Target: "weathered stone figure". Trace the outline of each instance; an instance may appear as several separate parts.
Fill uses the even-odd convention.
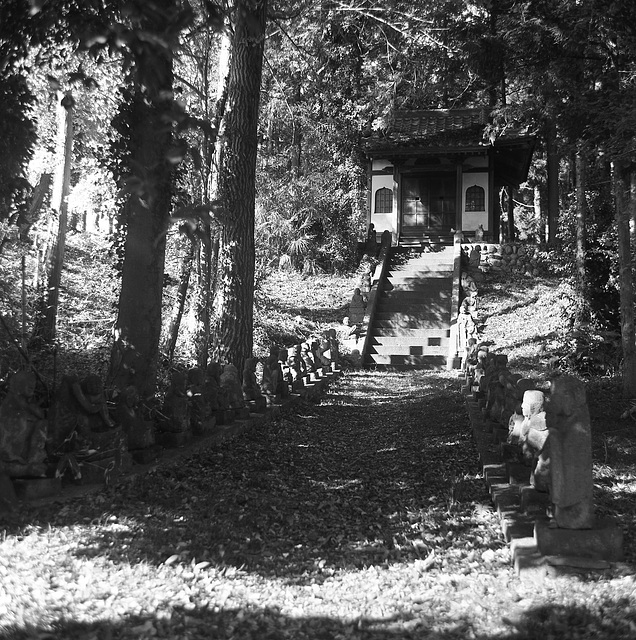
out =
[[[253,357],[246,359],[243,374],[242,390],[245,401],[251,404],[256,411],[261,411],[265,409],[266,405],[266,400],[257,381],[256,370],[258,359]]]
[[[377,234],[373,222],[369,226],[365,247],[365,254],[375,259],[377,252]]]
[[[88,448],[92,446],[92,433],[106,431],[116,426],[110,417],[104,396],[102,383],[98,376],[90,375],[80,382],[79,378],[75,375],[67,375],[62,378],[54,400],[49,423],[49,438],[47,444],[50,454],[55,454]]]
[[[200,434],[207,428],[207,424],[211,419],[212,411],[208,396],[205,392],[205,375],[202,369],[197,366],[188,370],[187,375],[187,392],[190,399],[190,415],[191,425],[195,434]]]
[[[544,393],[539,390],[529,390],[524,393],[522,404],[522,411],[524,419],[521,425],[521,431],[519,440],[522,445],[524,454],[532,460],[532,469],[530,482],[538,491],[545,492],[549,491],[550,481],[549,435],[544,408]]]
[[[233,409],[245,409],[245,404],[241,384],[237,368],[231,364],[226,364],[223,368],[223,372],[220,379],[221,383],[221,388],[225,390],[227,396],[229,401],[229,407]]]
[[[86,419],[89,427],[92,432],[98,432],[111,429],[116,426],[109,413],[104,392],[104,388],[101,378],[96,375],[92,374],[85,377],[81,383],[81,388],[83,395],[82,407],[86,415]]]
[[[481,245],[475,245],[471,250],[468,258],[469,262],[469,269],[478,269],[480,265],[481,259]]]
[[[558,528],[575,529],[583,529],[592,528],[594,519],[592,491],[593,487],[592,462],[591,427],[584,386],[581,382],[570,376],[561,376],[552,381],[549,401],[546,406],[546,416],[549,433],[550,463],[550,497],[554,507],[554,523]]]
[[[162,407],[161,413],[163,417],[159,424],[160,430],[168,432],[184,432],[189,430],[190,426],[190,411],[189,402],[187,394],[187,379],[186,374],[180,371],[176,371],[172,374],[169,387],[166,391]]]
[[[326,335],[329,342],[330,359],[333,367],[338,367],[339,365],[340,354],[339,353],[339,343],[337,333],[334,328],[327,329]]]
[[[213,394],[216,390],[216,399],[217,411],[222,411],[229,408],[229,400],[227,396],[226,390],[222,387],[221,382],[222,366],[217,361],[210,361],[206,371],[206,382],[208,386],[208,392]]]
[[[314,359],[313,353],[311,349],[311,343],[308,341],[301,343],[301,356],[303,361],[305,365],[305,369],[307,373],[316,372],[316,363]]]
[[[472,340],[472,345],[476,344],[476,340],[478,336],[477,326],[472,316],[469,311],[468,305],[461,303],[457,319],[457,325],[458,353],[461,358],[461,370],[466,371],[468,355]]]
[[[305,375],[305,365],[301,356],[301,344],[297,344],[288,350],[288,355],[287,364],[291,373],[293,385],[298,386],[304,384],[303,379]]]
[[[132,385],[125,388],[120,395],[118,399],[115,415],[117,422],[122,428],[126,436],[128,447],[131,450],[151,448],[155,443],[155,437],[151,422],[144,420],[142,413],[138,408],[139,400],[139,394],[136,388]]]
[[[15,374],[11,377],[9,390],[0,407],[0,465],[5,464],[10,476],[31,475],[44,475],[43,463],[46,457],[45,446],[47,434],[45,415],[34,399],[36,383],[35,375],[31,372],[23,371]]]
[[[359,287],[356,287],[349,306],[349,321],[353,323],[363,322],[364,318],[366,304]]]

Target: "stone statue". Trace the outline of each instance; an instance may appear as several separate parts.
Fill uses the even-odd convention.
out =
[[[11,377],[8,392],[0,406],[0,466],[4,465],[9,476],[31,475],[36,476],[44,475],[45,470],[44,463],[46,456],[45,446],[47,435],[47,425],[43,411],[38,405],[35,399],[36,377],[31,371],[20,371]]]
[[[360,279],[360,285],[359,289],[364,292],[365,295],[368,295],[371,289],[372,285],[372,274],[369,269],[365,269],[365,271],[361,274]]]
[[[561,376],[552,380],[549,401],[546,405],[546,416],[549,433],[550,463],[550,498],[554,506],[553,523],[557,528],[574,529],[583,529],[592,528],[594,519],[592,490],[593,492],[591,426],[584,385],[572,376]]]
[[[253,408],[258,412],[264,410],[266,406],[266,400],[257,381],[256,369],[258,362],[257,358],[252,357],[246,359],[243,374],[242,390],[245,401],[252,404]]]
[[[462,303],[458,315],[457,322],[458,353],[461,358],[461,370],[465,372],[467,364],[469,350],[471,345],[470,340],[474,340],[472,344],[476,344],[478,333],[476,324],[472,316],[469,311],[468,306]]]
[[[270,404],[277,400],[287,396],[289,392],[289,388],[283,377],[282,367],[279,358],[280,352],[280,348],[273,344],[270,349],[270,353],[266,361],[263,371],[263,376],[262,389]]]
[[[92,374],[85,377],[81,383],[81,389],[83,394],[83,398],[80,402],[86,414],[89,427],[92,432],[98,432],[111,429],[116,426],[114,422],[110,417],[105,396],[102,382],[99,376]]]
[[[301,355],[301,344],[297,344],[288,350],[288,354],[287,365],[290,371],[292,379],[292,385],[299,386],[304,383],[305,371],[305,365]]]
[[[233,364],[226,364],[223,368],[223,372],[220,378],[221,388],[225,390],[229,403],[229,408],[234,409],[245,409],[245,403],[238,370]]]
[[[485,231],[482,224],[480,224],[476,230],[475,233],[475,240],[480,242],[483,241]]]
[[[369,226],[365,247],[365,254],[375,259],[377,252],[377,234],[373,222]]]
[[[307,341],[301,344],[301,356],[303,361],[305,365],[305,369],[308,374],[316,371],[316,365],[311,348],[311,343]]]
[[[321,367],[326,370],[331,370],[331,362],[330,343],[328,338],[325,332],[318,342],[317,356]]]
[[[339,353],[339,342],[336,330],[337,329],[331,328],[327,330],[326,335],[329,343],[330,359],[333,367],[337,368],[339,365],[340,356]]]
[[[522,407],[523,420],[521,424],[519,439],[524,455],[532,460],[532,469],[530,482],[538,491],[545,492],[549,491],[550,476],[549,435],[544,408],[544,393],[539,390],[529,390],[524,393]]]
[[[391,231],[385,229],[381,236],[381,247],[380,251],[383,253],[387,252],[391,248],[392,244],[392,236]]]
[[[202,388],[202,393],[204,397],[204,402],[209,406],[211,415],[220,409],[219,402],[219,386],[216,378],[214,369],[210,372],[208,367],[205,372],[203,385]]]
[[[353,324],[363,322],[364,318],[366,304],[359,287],[356,287],[349,306],[349,321]]]
[[[116,421],[122,428],[126,436],[129,450],[145,449],[154,446],[155,442],[155,437],[152,422],[145,420],[143,415],[139,408],[139,394],[137,390],[134,386],[130,385],[123,390],[119,396],[115,412]]]
[[[173,372],[169,386],[166,391],[163,402],[161,412],[163,418],[159,424],[160,431],[171,432],[185,432],[190,430],[190,407],[187,392],[187,377],[185,373],[180,371]]]
[[[229,409],[229,401],[226,390],[221,385],[222,366],[217,361],[210,361],[206,370],[206,385],[207,393],[211,396],[216,395],[216,411],[221,411]]]
[[[111,420],[105,398],[101,379],[95,375],[89,375],[80,382],[79,378],[74,375],[67,375],[62,378],[54,399],[49,424],[49,438],[47,444],[49,451],[52,455],[92,448],[93,444],[93,433],[105,432],[115,427],[115,423]]]
[[[478,269],[480,265],[481,259],[481,245],[474,245],[470,252],[468,260],[469,264],[469,269]]]
[[[187,393],[190,399],[190,420],[192,428],[195,434],[200,435],[207,430],[212,414],[212,410],[209,396],[205,391],[205,375],[202,369],[197,366],[188,370],[187,375]]]

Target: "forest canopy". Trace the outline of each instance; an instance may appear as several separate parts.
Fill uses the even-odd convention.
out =
[[[293,2],[185,0],[121,1],[4,0],[0,14],[0,252],[16,245],[28,261],[27,303],[13,300],[2,311],[6,329],[33,353],[54,348],[66,229],[100,234],[111,251],[117,314],[109,344],[109,382],[120,388],[134,382],[147,395],[153,394],[159,369],[176,358],[203,365],[212,357],[241,365],[254,349],[254,293],[268,272],[289,268],[307,274],[348,272],[356,266],[356,246],[366,232],[366,166],[363,141],[386,130],[396,109],[487,108],[490,120],[483,132],[486,143],[521,124],[538,139],[529,179],[502,209],[502,226],[507,238],[535,242],[550,252],[554,270],[575,282],[577,294],[568,311],[581,353],[604,336],[617,336],[626,395],[636,396],[636,344],[633,315],[633,225],[636,197],[633,145],[636,138],[636,8],[630,0],[478,1],[391,2],[380,5],[365,1]]]

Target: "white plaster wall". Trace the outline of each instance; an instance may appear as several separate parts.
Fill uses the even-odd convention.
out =
[[[485,231],[489,230],[488,225],[488,215],[490,196],[488,186],[488,172],[472,173],[468,172],[462,174],[462,231],[473,231],[477,229],[481,223]],[[486,208],[484,212],[466,211],[466,191],[470,186],[478,185],[484,189],[486,198],[485,197]]]
[[[376,214],[374,209],[375,207],[375,196],[378,189],[387,188],[393,191],[393,175],[377,175],[372,177],[371,182],[371,222],[374,226],[379,238],[384,230],[389,229],[394,237],[397,232],[397,215],[394,202],[394,209],[392,213],[386,213]]]
[[[393,167],[391,161],[384,159],[372,159],[372,171],[380,171],[384,170],[388,167]]]

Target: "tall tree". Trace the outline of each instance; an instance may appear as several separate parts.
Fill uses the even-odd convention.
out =
[[[174,127],[181,110],[173,96],[173,56],[182,30],[191,20],[191,12],[177,0],[157,0],[152,5],[130,6],[128,16],[136,26],[130,51],[132,89],[127,94],[119,121],[119,130],[125,142],[122,175],[126,197],[122,218],[126,232],[121,287],[109,377],[120,389],[133,383],[145,397],[154,394],[161,331],[166,233],[170,218],[174,167],[183,157],[182,148],[174,141]]]
[[[225,110],[222,156],[218,186],[219,197],[224,208],[223,227],[220,244],[220,277],[218,302],[220,317],[216,339],[216,357],[232,363],[242,372],[245,358],[251,357],[253,346],[253,316],[255,260],[254,235],[255,197],[258,121],[267,7],[267,0],[238,0],[233,14],[233,44],[227,83],[227,102]]]
[[[68,217],[68,198],[70,187],[71,165],[74,135],[73,130],[73,114],[74,100],[70,92],[63,93],[58,90],[57,97],[58,129],[57,156],[51,207],[55,215],[57,228],[50,253],[50,264],[45,265],[48,272],[48,284],[42,299],[42,307],[39,318],[34,331],[34,338],[40,339],[49,344],[55,340],[60,287],[64,262]]]

